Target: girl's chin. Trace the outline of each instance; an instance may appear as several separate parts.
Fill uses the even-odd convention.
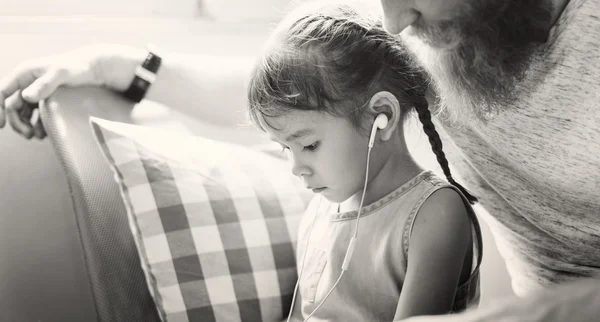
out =
[[[319,194],[323,196],[324,198],[330,202],[335,203],[341,203],[347,200],[353,196],[335,194],[337,193],[331,189],[327,187],[326,189],[318,193]]]

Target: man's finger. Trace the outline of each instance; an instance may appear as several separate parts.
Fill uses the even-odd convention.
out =
[[[6,108],[7,100],[17,91],[30,85],[36,78],[35,74],[41,71],[39,68],[29,67],[21,67],[16,69],[9,75],[1,80],[0,81],[0,128],[4,127],[6,123]]]
[[[29,108],[28,104],[22,99],[20,89],[14,93],[14,94],[10,96],[6,102],[6,116],[11,126],[16,132],[29,139],[33,136],[33,128],[31,125],[29,120],[21,116],[27,116],[27,113],[31,118],[31,112],[27,111],[23,111],[24,108]]]
[[[0,129],[2,129],[5,125],[6,122],[4,98],[0,94]]]
[[[31,117],[30,121],[33,126],[33,130],[34,134],[35,137],[41,140],[47,136],[44,126],[43,126],[39,111],[39,108],[35,108],[33,111],[32,117]]]

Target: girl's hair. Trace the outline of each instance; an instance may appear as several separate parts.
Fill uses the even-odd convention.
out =
[[[305,5],[284,18],[271,35],[264,52],[252,72],[248,89],[249,110],[252,122],[258,125],[263,116],[280,116],[291,110],[313,110],[345,118],[358,130],[365,131],[363,119],[367,110],[363,105],[377,92],[385,90],[395,95],[401,106],[414,107],[439,163],[448,181],[457,187],[473,205],[478,200],[453,179],[442,146],[442,142],[434,126],[425,96],[427,81],[425,75],[410,58],[399,38],[389,34],[384,30],[379,14],[372,14],[369,7],[362,8],[345,2]]]

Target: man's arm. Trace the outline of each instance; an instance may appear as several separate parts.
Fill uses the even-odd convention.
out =
[[[562,322],[566,321],[573,322],[600,321],[600,279],[585,279],[580,281],[552,287],[523,298],[514,298],[494,305],[490,305],[463,313],[443,316],[424,316],[407,319],[403,322],[487,322],[491,321],[514,322]]]
[[[146,99],[157,102],[210,124],[229,126],[234,126],[247,122],[246,115],[246,84],[255,61],[255,57],[241,56],[229,56],[197,55],[167,52],[160,52],[162,59],[162,64],[155,81],[146,95]],[[106,55],[104,59],[99,62],[99,72],[103,75],[99,78],[106,80],[106,86],[118,91],[124,91],[132,81],[135,69],[144,59],[147,53],[144,48],[122,47],[112,52],[119,52],[119,55]]]
[[[4,127],[7,120],[15,131],[30,140],[34,135],[41,140],[46,136],[40,121],[31,119],[37,103],[51,96],[59,86],[103,86],[118,92],[124,92],[132,82],[136,68],[144,61],[147,51],[143,48],[119,45],[103,44],[83,47],[56,55],[29,60],[20,64],[11,72],[0,78],[0,129]],[[157,74],[156,80],[145,97],[210,124],[232,126],[246,123],[246,94],[245,85],[253,65],[253,57],[237,56],[188,55],[161,52],[162,65]]]

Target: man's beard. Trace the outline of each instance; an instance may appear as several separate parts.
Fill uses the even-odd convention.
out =
[[[435,25],[421,25],[417,22],[402,33],[402,38],[415,57],[430,74],[439,102],[439,111],[453,120],[468,119],[474,116],[484,121],[489,119],[513,103],[516,98],[516,89],[525,76],[531,61],[540,45],[547,38],[551,20],[552,6],[550,0],[489,0],[485,1],[469,0],[458,12],[455,18],[450,21]]]

